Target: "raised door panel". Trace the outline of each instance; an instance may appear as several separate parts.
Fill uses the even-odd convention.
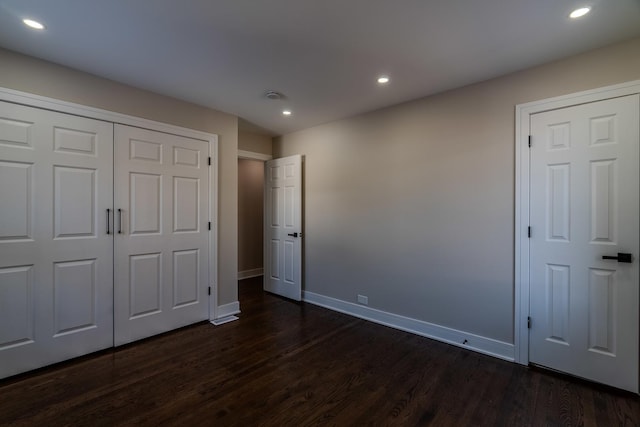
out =
[[[615,356],[616,350],[616,330],[618,326],[616,322],[618,318],[617,314],[616,299],[616,272],[611,270],[594,269],[590,269],[589,274],[589,299],[588,308],[589,330],[589,351],[592,351],[612,356]]]
[[[292,229],[296,228],[295,217],[295,206],[296,198],[295,193],[296,191],[295,186],[288,185],[284,188],[283,207],[282,207],[284,219],[283,221],[285,228]]]
[[[199,232],[200,217],[199,219],[200,210],[200,180],[196,178],[173,177],[174,182],[173,189],[174,196],[173,199],[173,214],[174,220],[173,229],[174,233],[195,232]]]
[[[570,323],[570,270],[569,266],[563,265],[547,265],[546,286],[546,294],[547,300],[546,304],[548,321],[547,319],[548,330],[546,339],[551,342],[564,345],[569,345],[570,337],[569,331]]]
[[[200,286],[200,253],[199,249],[174,251],[173,256],[173,303],[172,308],[176,308],[187,305],[198,303]]]
[[[280,241],[276,239],[271,239],[270,243],[270,247],[268,252],[269,256],[269,278],[279,280],[280,278],[280,273],[281,259],[280,252],[281,254],[280,245]]]
[[[269,210],[270,214],[269,218],[271,227],[280,227],[284,225],[283,219],[282,204],[283,188],[279,186],[272,186],[269,190],[270,208]]]
[[[21,116],[20,112],[16,113],[7,109],[3,109],[4,111],[0,115],[0,145],[21,148],[33,149],[33,130],[34,122],[32,121],[19,120],[15,118]]]
[[[134,255],[129,257],[130,261],[129,269],[130,273],[129,289],[130,297],[130,318],[133,319],[137,317],[150,315],[160,313],[162,309],[162,284],[163,280],[162,257],[162,253],[152,253],[154,254]]]
[[[546,221],[547,237],[548,240],[562,241],[570,241],[570,203],[571,199],[570,186],[571,169],[569,164],[554,164],[548,166],[547,173],[547,182],[548,190],[546,203],[547,207],[547,217]]]
[[[54,238],[73,238],[96,237],[96,215],[97,211],[96,204],[98,200],[96,184],[96,170],[85,168],[73,168],[58,166],[54,166]]]
[[[591,222],[590,239],[592,243],[607,244],[611,244],[615,245],[617,241],[617,230],[616,171],[616,160],[605,160],[591,161],[591,177],[590,184],[591,208],[590,212]]]
[[[69,129],[58,127],[54,127],[54,152],[67,153],[95,157],[97,156],[97,141],[98,137],[95,132],[88,132],[75,129]]]
[[[33,211],[32,213],[33,199],[33,163],[27,163],[0,161],[0,201],[0,241],[33,239],[32,231]]]
[[[162,176],[157,174],[130,173],[130,209],[123,209],[130,212],[130,231],[131,235],[151,234],[160,234],[162,222]]]
[[[200,168],[201,151],[182,147],[173,147],[173,164],[179,166],[184,166],[196,168]]]
[[[14,267],[0,268],[0,350],[32,343],[35,338],[34,326],[35,322],[33,278],[33,265]]]
[[[97,277],[96,258],[86,260],[54,263],[54,336],[74,333],[88,329],[97,327],[97,318],[96,295]]]
[[[162,164],[162,155],[163,149],[162,144],[154,142],[138,140],[133,138],[129,140],[130,160],[145,161],[158,164]]]
[[[295,272],[296,268],[295,247],[295,242],[290,240],[284,241],[283,250],[284,277],[283,279],[285,283],[290,284],[295,284],[296,277]]]
[[[591,146],[595,146],[605,144],[616,144],[617,124],[617,114],[610,114],[612,115],[607,115],[592,117],[589,119],[590,125],[589,141]]]

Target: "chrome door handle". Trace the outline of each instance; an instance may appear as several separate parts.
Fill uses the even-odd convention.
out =
[[[602,259],[607,260],[616,260],[621,263],[632,263],[632,254],[630,253],[618,253],[617,256],[602,256]]]

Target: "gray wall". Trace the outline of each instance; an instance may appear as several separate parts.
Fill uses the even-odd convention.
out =
[[[305,275],[304,290],[355,303],[357,294],[367,295],[371,307],[513,344],[514,282],[515,125],[514,108],[517,104],[633,80],[640,79],[640,38],[560,61],[386,109],[283,136],[274,140],[274,157],[301,154],[305,157]]]
[[[218,216],[219,224],[218,251],[218,304],[221,305],[237,301],[237,166],[238,117],[121,84],[89,74],[6,50],[0,48],[0,87],[8,88],[157,121],[211,133],[219,134],[219,209]]]
[[[264,162],[256,160],[238,159],[238,272],[263,268],[263,202],[264,180]]]

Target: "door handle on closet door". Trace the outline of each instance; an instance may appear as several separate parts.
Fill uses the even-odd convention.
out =
[[[630,253],[618,253],[617,256],[602,256],[602,259],[609,260],[616,260],[621,263],[632,263],[632,254]]]
[[[118,223],[118,234],[122,234],[122,209],[118,209],[118,214],[119,218]]]
[[[106,209],[106,233],[107,235],[111,234],[110,231],[110,209]]]

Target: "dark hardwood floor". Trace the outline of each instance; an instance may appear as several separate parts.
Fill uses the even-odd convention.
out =
[[[637,426],[640,422],[640,400],[637,396],[547,372],[531,369],[306,304],[296,304],[262,292],[260,279],[249,279],[240,283],[241,320],[216,327],[202,323],[115,350],[110,350],[0,382],[0,425],[69,426],[131,425],[238,426],[297,426],[320,425],[345,426],[557,426]]]

